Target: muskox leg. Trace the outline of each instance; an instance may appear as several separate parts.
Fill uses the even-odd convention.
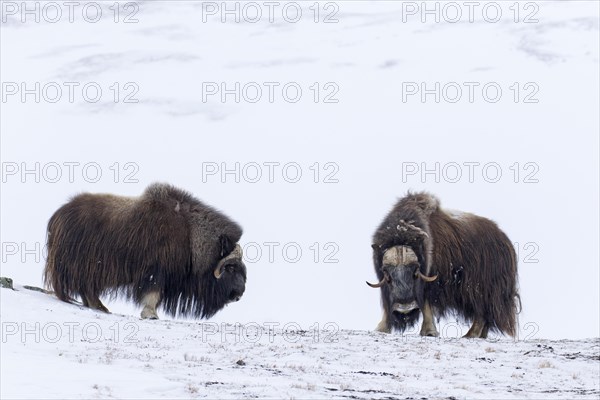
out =
[[[484,329],[487,337],[487,333],[486,324],[481,318],[475,317],[474,321],[471,327],[467,333],[464,337],[467,338],[483,338],[482,334],[484,333]]]
[[[488,335],[489,328],[489,324],[486,323],[481,333],[480,338],[486,339]]]
[[[434,318],[432,310],[430,304],[426,300],[422,312],[423,316],[423,320],[422,327],[420,333],[421,336],[430,336],[435,337],[440,336],[435,326]]]
[[[88,307],[90,307],[89,303],[85,294],[82,294],[80,295],[83,306]]]
[[[86,295],[82,295],[83,303],[85,305],[90,308],[94,309],[108,313],[110,313],[108,309],[102,304],[98,296],[96,295],[92,295],[84,294]]]
[[[382,320],[380,321],[375,330],[379,332],[387,333],[391,333],[391,328],[388,323],[388,320],[387,311],[384,309]]]
[[[82,305],[89,308],[90,306],[90,305],[87,298],[86,288],[84,287],[80,287],[79,293],[79,297],[80,295]],[[66,301],[68,300],[63,300]]]
[[[142,303],[144,307],[141,313],[141,319],[158,319],[158,316],[156,312],[156,308],[160,301],[160,292],[150,292],[146,293],[142,299]]]

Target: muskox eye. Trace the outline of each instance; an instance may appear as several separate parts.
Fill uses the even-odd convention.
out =
[[[235,272],[234,271],[234,266],[232,265],[228,265],[226,268],[227,271],[231,273]]]

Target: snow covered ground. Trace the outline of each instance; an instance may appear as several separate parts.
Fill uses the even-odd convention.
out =
[[[12,277],[18,284],[40,286],[45,259],[45,230],[48,219],[70,196],[85,191],[138,196],[151,182],[164,181],[182,187],[241,223],[249,282],[243,298],[208,321],[139,321],[139,310],[120,300],[104,302],[116,314],[106,315],[68,305],[37,292],[0,290],[2,333],[1,397],[139,397],[313,397],[598,398],[600,317],[599,198],[599,5],[598,1],[477,2],[471,22],[468,2],[425,2],[438,9],[439,18],[423,9],[424,2],[369,1],[301,2],[302,18],[294,22],[295,2],[279,2],[271,22],[267,2],[257,2],[263,18],[253,23],[256,9],[244,8],[244,2],[161,1],[77,2],[71,23],[68,2],[1,1],[0,44],[1,265],[0,276]],[[363,283],[374,278],[370,236],[396,199],[409,191],[427,190],[440,197],[443,207],[476,213],[495,220],[515,244],[519,260],[519,281],[522,307],[519,342],[453,340],[466,326],[442,320],[442,340],[371,333],[380,319],[379,292]],[[278,323],[272,335],[251,328]],[[249,329],[236,335],[236,321]],[[241,18],[222,9],[237,7]],[[457,4],[463,18],[453,22]],[[299,86],[303,97],[290,102]],[[24,327],[35,331],[21,338]],[[57,323],[62,333],[53,341]],[[271,102],[268,85],[276,88]],[[94,341],[97,327],[103,338]],[[56,22],[56,6],[63,14]],[[42,336],[35,338],[36,322]]]
[[[493,398],[497,399],[582,398],[597,399],[600,395],[600,339],[574,340],[475,340],[392,335],[365,331],[338,329],[334,325],[297,331],[292,321],[285,326],[249,324],[243,326],[166,320],[148,321],[129,316],[100,313],[64,303],[49,295],[28,290],[16,285],[17,292],[2,288],[1,316],[2,320],[2,398],[341,398],[364,399],[417,398]]]
[[[0,70],[5,87],[0,121],[2,170],[1,212],[2,274],[22,283],[40,286],[45,254],[45,227],[52,213],[71,196],[83,191],[138,195],[152,182],[163,181],[182,187],[241,223],[249,282],[242,302],[214,316],[218,322],[284,321],[291,316],[304,327],[333,321],[348,329],[371,330],[379,321],[379,293],[363,283],[373,277],[371,235],[392,204],[408,190],[427,190],[440,197],[443,207],[478,213],[497,222],[514,243],[519,255],[519,280],[523,302],[522,325],[536,324],[541,338],[580,338],[600,336],[600,276],[598,246],[599,49],[598,2],[589,1],[551,1],[520,3],[516,10],[512,2],[481,2],[471,23],[468,8],[460,3],[463,19],[450,23],[452,8],[441,2],[434,3],[444,18],[413,9],[421,2],[365,1],[319,2],[317,24],[314,3],[303,3],[303,19],[294,23],[282,16],[284,1],[270,23],[265,5],[260,22],[247,22],[251,9],[239,17],[209,8],[215,3],[194,1],[147,1],[118,3],[117,23],[113,2],[103,2],[102,18],[94,23],[82,19],[83,2],[69,23],[66,5],[60,22],[51,23],[53,7],[40,8],[39,23],[22,9],[22,3],[3,1]],[[211,81],[230,89],[250,85],[237,103],[234,95],[207,94]],[[282,99],[282,87],[296,82],[304,92],[296,104]],[[406,94],[415,82],[431,91],[440,83],[439,97]],[[485,84],[500,86],[503,95],[496,103],[482,98]],[[276,98],[270,103],[266,82],[277,82]],[[111,310],[130,314],[128,304],[110,304]],[[254,103],[254,82],[262,88],[262,99]],[[465,82],[477,84],[472,103]],[[491,18],[498,4],[503,10],[498,22]],[[461,101],[453,102],[457,83],[462,92]],[[100,100],[94,100],[96,83],[103,90]],[[82,88],[89,83],[88,101],[83,98]],[[63,96],[53,103],[57,84]],[[267,165],[278,163],[271,178]],[[72,103],[67,84],[75,85]],[[333,13],[335,22],[323,20]],[[484,164],[492,167],[483,175]]]

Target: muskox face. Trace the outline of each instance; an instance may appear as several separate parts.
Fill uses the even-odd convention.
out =
[[[218,285],[221,285],[225,290],[227,297],[227,302],[236,302],[240,300],[245,291],[246,275],[246,268],[244,263],[240,260],[233,260],[223,267],[223,272],[219,280]]]
[[[409,246],[395,246],[384,250],[381,261],[381,269],[378,274],[383,277],[378,284],[366,283],[373,288],[381,288],[382,301],[387,319],[387,326],[393,326],[402,331],[407,327],[415,324],[419,317],[419,308],[422,301],[424,288],[423,281],[430,281],[436,278],[428,278],[421,274],[418,258],[414,251]],[[373,245],[376,260],[381,251],[378,245]]]
[[[214,271],[214,276],[217,281],[217,287],[219,292],[224,294],[226,303],[239,301],[245,291],[246,275],[246,268],[243,262],[243,257],[242,250],[239,244],[236,244],[234,250],[220,261]]]
[[[417,256],[411,248],[404,246],[395,246],[385,251],[383,257],[382,270],[387,287],[385,291],[390,309],[388,311],[393,319],[402,324],[410,323],[409,321],[416,320],[419,315],[419,307],[417,303],[417,295],[416,291],[422,289],[422,285],[417,285],[417,273],[419,266]]]

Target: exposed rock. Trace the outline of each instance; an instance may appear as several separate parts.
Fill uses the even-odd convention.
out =
[[[23,288],[34,291],[36,291],[48,294],[48,293],[52,293],[48,291],[43,289],[43,288],[32,286],[24,285]]]
[[[13,285],[13,281],[11,278],[5,277],[0,277],[0,285],[2,288],[6,288],[14,290]]]

